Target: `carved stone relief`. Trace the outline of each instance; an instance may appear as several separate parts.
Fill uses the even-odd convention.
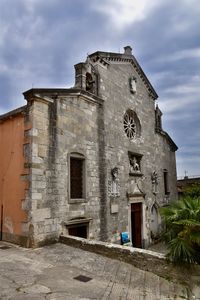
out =
[[[129,154],[129,173],[130,175],[133,174],[131,175],[136,174],[141,174],[141,156],[139,155],[134,154],[130,153]]]
[[[153,171],[151,175],[152,186],[152,190],[154,194],[157,194],[158,190],[158,175],[156,171]]]
[[[132,77],[129,79],[130,91],[132,94],[135,94],[137,90],[136,83],[137,82],[135,77]]]
[[[144,195],[143,189],[143,185],[142,178],[140,177],[136,177],[129,179],[128,186],[128,195],[133,195],[131,196],[138,195]]]
[[[134,156],[130,158],[130,173],[139,172],[141,172],[139,163],[138,159]]]
[[[111,170],[111,180],[108,180],[108,196],[113,197],[119,197],[120,195],[120,190],[119,177],[118,168],[116,167]]]

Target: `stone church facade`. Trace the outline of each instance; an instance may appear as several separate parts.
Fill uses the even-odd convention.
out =
[[[7,142],[8,137],[14,141],[17,136],[17,146],[13,148],[11,140],[2,165],[1,179],[3,183],[1,187],[1,239],[10,240],[28,247],[38,245],[55,240],[61,235],[68,234],[98,240],[120,243],[121,233],[128,232],[133,246],[138,247],[146,247],[158,235],[161,225],[161,221],[158,209],[177,198],[176,181],[176,166],[175,153],[177,147],[170,137],[162,128],[162,113],[155,102],[158,96],[132,53],[131,46],[126,46],[123,54],[103,52],[96,52],[88,56],[85,62],[75,65],[75,87],[67,89],[40,89],[34,88],[23,93],[28,105],[0,117],[0,134],[1,144]],[[12,191],[12,185],[4,184],[10,182],[14,171],[15,177],[15,187],[16,193]],[[10,198],[14,204],[14,208],[8,203]],[[10,161],[10,153],[14,153]],[[13,133],[18,129],[17,134]]]

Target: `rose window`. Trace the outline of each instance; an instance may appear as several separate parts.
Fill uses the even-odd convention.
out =
[[[126,134],[129,139],[132,139],[136,137],[136,136],[140,136],[140,123],[135,112],[131,110],[129,110],[125,113],[124,118],[124,129]]]

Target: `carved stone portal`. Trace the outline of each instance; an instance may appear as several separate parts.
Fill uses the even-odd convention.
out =
[[[129,180],[128,187],[128,195],[131,196],[138,195],[136,196],[140,195],[144,195],[143,188],[143,186],[142,179],[138,177],[136,177],[134,178]]]

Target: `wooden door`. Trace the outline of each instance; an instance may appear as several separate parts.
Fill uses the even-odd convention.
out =
[[[131,229],[132,241],[133,247],[141,248],[142,246],[142,236],[141,232],[142,228],[142,203],[133,203],[135,204],[131,204]]]

